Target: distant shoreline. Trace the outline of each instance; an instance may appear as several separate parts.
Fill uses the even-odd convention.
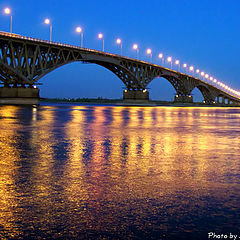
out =
[[[42,98],[41,97],[40,102],[51,103],[72,103],[93,104],[93,105],[98,104],[103,104],[121,106],[165,106],[186,107],[237,107],[239,106],[227,105],[222,105],[218,104],[210,105],[199,102],[191,103],[175,103],[171,101],[149,100],[150,101],[140,100],[133,101],[131,100],[115,99],[95,98],[76,98],[78,99],[72,98]]]

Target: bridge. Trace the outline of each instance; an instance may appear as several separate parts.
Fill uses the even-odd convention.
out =
[[[0,103],[38,103],[39,99],[39,90],[37,87],[39,79],[57,68],[69,63],[79,61],[83,63],[92,63],[97,64],[113,72],[124,84],[127,88],[123,92],[123,99],[136,100],[149,100],[149,93],[146,88],[152,80],[158,77],[162,77],[169,81],[174,88],[176,92],[174,101],[181,103],[193,103],[192,90],[198,88],[202,94],[206,104],[240,105],[240,93],[228,87],[222,83],[216,82],[210,83],[190,75],[147,62],[109,53],[76,46],[43,40],[4,32],[0,32],[0,82],[3,86],[0,89]]]

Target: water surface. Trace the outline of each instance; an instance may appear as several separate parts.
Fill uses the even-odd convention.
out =
[[[10,106],[0,106],[0,239],[208,239],[208,232],[223,234],[235,233],[240,235],[240,124],[240,108],[202,108],[148,107],[90,106],[66,105],[57,104],[34,107]]]

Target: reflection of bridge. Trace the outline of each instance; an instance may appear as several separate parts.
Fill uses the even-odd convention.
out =
[[[235,94],[233,90],[229,91],[189,75],[185,74],[153,64],[142,61],[100,51],[63,44],[36,39],[14,34],[0,32],[0,80],[4,86],[0,90],[0,99],[38,99],[39,93],[39,89],[33,87],[38,81],[42,77],[48,73],[61,66],[73,62],[78,61],[98,64],[108,69],[120,78],[125,85],[126,89],[123,94],[123,99],[138,99],[145,100],[149,99],[149,94],[146,89],[149,83],[156,77],[162,77],[168,80],[172,85],[176,91],[175,101],[180,102],[193,102],[191,93],[194,88],[198,88],[201,92],[206,103],[211,104],[217,103],[226,104],[236,104],[240,103],[240,97]]]

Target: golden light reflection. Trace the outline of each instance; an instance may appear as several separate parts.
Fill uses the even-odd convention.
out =
[[[16,131],[19,127],[18,122],[17,115],[19,108],[15,106],[4,106],[0,108],[0,156],[0,210],[0,223],[1,229],[9,239],[15,237],[22,232],[17,226],[14,222],[15,218],[14,213],[14,209],[18,208],[17,199],[17,193],[13,187],[15,183],[13,177],[17,168],[18,168],[17,163],[18,159],[20,158],[19,153],[14,146],[14,142],[16,141],[15,136]]]
[[[170,195],[177,196],[178,192],[187,191],[198,196],[206,194],[214,188],[217,196],[222,197],[222,192],[228,185],[223,183],[222,179],[229,173],[238,174],[239,142],[240,138],[236,132],[240,130],[240,113],[238,109],[220,108],[208,108],[146,107],[78,106],[61,107],[42,106],[35,110],[31,109],[29,125],[20,124],[19,119],[24,115],[18,114],[19,108],[6,106],[0,108],[0,126],[1,130],[0,153],[0,206],[2,210],[0,217],[0,225],[9,230],[15,229],[12,236],[17,236],[19,231],[13,220],[18,220],[14,214],[17,210],[23,222],[28,217],[24,210],[24,205],[18,209],[18,202],[24,202],[39,207],[36,211],[32,209],[35,219],[42,228],[55,227],[57,220],[49,217],[51,213],[66,214],[62,209],[69,209],[78,213],[78,217],[87,229],[93,229],[101,230],[101,226],[106,225],[113,215],[101,216],[104,202],[113,211],[117,212],[115,202],[119,203],[138,200],[157,199]],[[21,189],[17,183],[17,175],[19,163],[23,160],[18,147],[18,137],[21,131],[29,131],[27,135],[29,146],[29,168],[25,172],[30,178],[31,186]],[[27,201],[20,195],[28,190],[31,195]]]
[[[54,117],[55,119],[54,113],[55,107],[44,107],[42,111],[38,111],[39,119],[36,124],[37,110],[33,110],[33,117],[35,129],[32,133],[31,138],[31,146],[35,151],[35,155],[37,160],[35,163],[33,170],[33,174],[35,177],[35,183],[36,193],[38,194],[37,198],[46,196],[45,197],[49,196],[50,192],[49,186],[52,179],[53,170],[54,154],[53,144],[56,142],[53,135],[54,125]]]
[[[124,189],[132,186],[130,191],[135,196],[147,194],[153,194],[153,197],[157,197],[152,190],[157,185],[151,184],[144,186],[150,179],[157,184],[166,185],[167,183],[172,187],[168,190],[174,191],[179,188],[183,187],[183,182],[179,180],[179,172],[185,182],[185,186],[193,188],[198,186],[200,179],[203,183],[207,182],[206,170],[208,172],[209,163],[204,151],[209,148],[216,149],[220,149],[218,140],[204,133],[209,130],[208,122],[210,116],[212,129],[214,127],[217,120],[212,112],[213,109],[198,110],[197,108],[185,108],[184,110],[180,108],[162,107],[151,107],[147,108],[139,107],[97,107],[93,111],[94,120],[88,123],[88,136],[84,131],[86,118],[82,116],[88,112],[74,111],[73,116],[73,120],[66,129],[69,139],[75,139],[77,134],[74,130],[73,122],[80,121],[79,128],[82,128],[80,138],[88,138],[92,140],[93,146],[91,150],[90,165],[90,177],[99,180],[94,183],[98,185],[92,192],[104,192],[104,187],[101,183],[105,177],[106,165],[106,157],[104,154],[104,144],[107,138],[109,145],[109,152],[107,168],[111,174],[110,178],[117,179],[122,176],[124,177],[117,187],[119,192],[124,192]],[[69,151],[75,153],[72,157],[72,161],[78,162],[81,170],[77,173],[72,172],[72,176],[79,176],[79,172],[85,174],[83,169],[82,160],[84,146],[81,142],[79,145],[73,143],[74,148]],[[106,126],[107,118],[106,113],[108,110],[112,120]],[[158,176],[154,178],[148,177],[155,174]],[[118,194],[110,197],[115,197],[120,198]],[[72,164],[68,164],[69,172]],[[199,180],[194,182],[193,177]],[[155,115],[155,120],[153,117],[153,111]],[[124,119],[125,116],[129,120]],[[200,158],[201,155],[206,156]],[[170,184],[174,182],[174,186]]]

